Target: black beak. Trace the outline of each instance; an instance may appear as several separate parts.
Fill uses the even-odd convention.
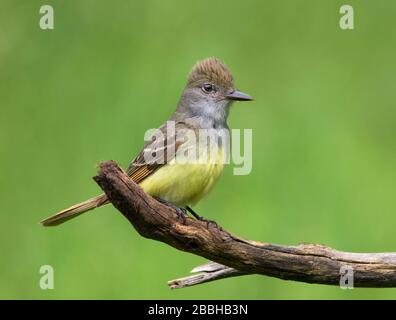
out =
[[[250,101],[254,99],[250,96],[242,92],[238,91],[234,90],[236,91],[234,91],[230,93],[226,96],[229,100],[240,101]]]

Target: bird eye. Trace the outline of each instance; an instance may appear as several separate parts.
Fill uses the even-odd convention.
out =
[[[215,89],[214,85],[213,85],[209,83],[206,83],[202,85],[202,90],[206,93],[211,93],[215,91]]]

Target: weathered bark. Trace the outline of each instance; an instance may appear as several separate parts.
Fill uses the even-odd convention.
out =
[[[94,179],[106,194],[111,203],[126,217],[141,236],[166,243],[177,249],[199,255],[215,262],[194,269],[193,272],[204,272],[190,277],[170,281],[169,285],[173,288],[183,287],[224,278],[250,274],[260,274],[290,280],[321,284],[338,285],[340,281],[340,270],[344,267],[353,269],[354,287],[396,287],[396,253],[353,253],[341,252],[318,244],[303,244],[296,246],[288,246],[244,240],[231,234],[215,224],[197,220],[188,217],[183,221],[178,215],[175,209],[159,202],[147,194],[124,173],[112,160],[101,165],[99,174]]]

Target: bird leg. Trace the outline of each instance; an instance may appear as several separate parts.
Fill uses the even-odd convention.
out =
[[[187,206],[186,207],[187,211],[191,213],[197,220],[202,221],[207,223],[207,225],[208,229],[210,224],[214,225],[217,228],[219,228],[218,224],[214,221],[212,220],[208,220],[201,216],[196,213],[191,207]]]
[[[196,213],[191,207],[187,206],[186,205],[186,210],[192,214],[197,220],[204,221],[205,219],[201,216]]]

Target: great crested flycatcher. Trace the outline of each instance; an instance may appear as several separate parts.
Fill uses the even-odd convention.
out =
[[[145,192],[156,198],[179,208],[185,207],[197,217],[189,206],[198,202],[211,189],[223,170],[222,151],[216,154],[217,159],[208,159],[207,152],[202,152],[202,148],[195,148],[196,139],[191,137],[191,132],[198,134],[200,130],[209,130],[216,135],[228,130],[227,119],[230,106],[233,101],[248,101],[253,99],[249,96],[235,89],[232,75],[226,66],[216,58],[208,58],[196,63],[192,69],[176,110],[169,120],[157,130],[163,135],[147,143],[144,148],[132,162],[128,168],[127,173],[135,183],[139,184]],[[63,210],[56,214],[47,218],[41,222],[45,226],[54,226],[62,223],[83,213],[108,203],[107,196],[103,194]],[[193,149],[197,152],[195,161],[180,163],[177,159],[178,151]],[[174,132],[170,132],[168,122],[174,123]],[[215,145],[217,148],[220,141],[215,139]]]

